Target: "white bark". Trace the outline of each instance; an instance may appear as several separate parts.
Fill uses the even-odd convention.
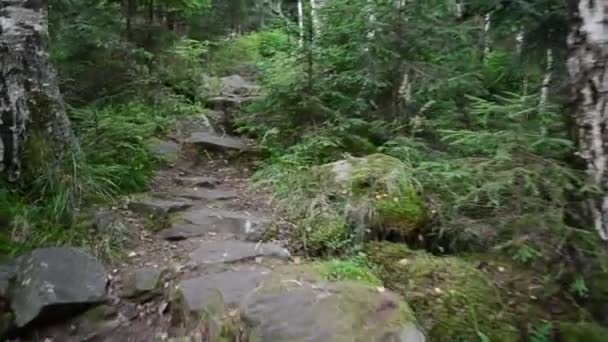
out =
[[[302,0],[298,0],[297,3],[298,18],[299,36],[299,46],[302,47],[304,42],[304,24],[303,7]]]
[[[521,57],[523,51],[523,47],[525,38],[525,31],[523,27],[518,31],[518,32],[515,39],[516,41],[516,53],[518,57]]]
[[[491,24],[491,13],[487,13],[484,17],[484,26],[482,40],[483,55],[483,59],[484,61],[489,54],[490,54],[491,50],[491,40],[490,36]]]
[[[77,141],[72,132],[63,101],[59,91],[54,70],[50,64],[47,50],[48,36],[46,18],[46,11],[41,5],[37,7],[25,0],[0,0],[0,171],[5,171],[12,182],[20,179],[22,164],[28,162],[21,159],[24,142],[35,134],[37,139],[44,139],[40,143],[46,144],[57,154],[69,148],[77,148]]]
[[[464,15],[464,10],[465,6],[464,2],[457,0],[455,2],[455,9],[456,15],[458,19],[462,19]]]
[[[552,48],[548,48],[546,52],[546,65],[545,72],[541,89],[540,100],[539,104],[541,108],[546,106],[548,98],[553,77],[553,70],[554,60]]]
[[[608,241],[608,176],[607,172],[608,152],[606,148],[608,141],[608,5],[605,1],[591,0],[579,0],[577,11],[573,14],[576,19],[568,40],[570,51],[568,66],[573,86],[578,132],[579,154],[586,163],[588,175],[599,193],[588,201],[594,226],[599,235],[604,241]]]
[[[319,22],[317,10],[317,1],[315,0],[310,0],[310,8],[311,6],[310,12],[312,24],[312,30],[315,35],[317,35],[319,30]]]
[[[374,27],[376,19],[375,12],[374,3],[373,5],[373,0],[367,0],[367,1],[369,16],[368,22],[370,27],[370,30],[367,37],[370,41],[374,39],[375,37],[375,29]]]

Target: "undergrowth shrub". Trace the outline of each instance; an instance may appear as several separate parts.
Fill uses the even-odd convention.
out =
[[[32,137],[27,141],[25,154],[31,165],[24,175],[27,187],[8,186],[0,192],[0,222],[3,226],[0,245],[4,252],[10,254],[43,245],[67,244],[72,245],[96,245],[90,226],[80,224],[80,212],[95,204],[112,204],[118,195],[146,190],[157,162],[147,149],[147,142],[150,138],[163,135],[174,121],[176,116],[199,112],[199,108],[169,100],[161,104],[147,104],[143,102],[134,102],[122,105],[86,108],[72,111],[71,118],[80,141],[80,150],[56,158],[42,142]]]
[[[247,68],[255,70],[264,60],[289,53],[295,47],[295,41],[288,36],[285,32],[279,29],[270,29],[245,34],[234,39],[231,39],[218,43],[212,52],[210,63],[212,74],[222,76],[234,73],[238,73]]]

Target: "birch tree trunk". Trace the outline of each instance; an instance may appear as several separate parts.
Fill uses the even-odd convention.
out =
[[[51,148],[57,155],[70,148],[77,148],[77,141],[71,130],[70,123],[65,111],[65,106],[59,91],[55,73],[49,61],[49,56],[47,51],[48,37],[45,8],[32,6],[33,1],[21,0],[0,0],[0,172],[5,172],[11,182],[20,179],[22,164],[27,164],[27,160],[22,160],[24,144],[28,139],[42,139],[37,142]]]
[[[312,31],[314,35],[318,35],[319,26],[319,22],[317,10],[317,0],[310,0],[310,11],[312,26]]]
[[[490,35],[491,25],[491,13],[487,13],[484,17],[484,26],[482,38],[482,61],[485,61],[486,57],[490,54],[491,50],[491,39]]]
[[[304,20],[303,7],[302,0],[298,0],[297,3],[298,18],[299,36],[299,46],[303,48],[304,38]]]
[[[574,15],[575,20],[568,40],[569,48],[569,56],[568,67],[571,78],[576,109],[576,117],[578,132],[579,153],[586,163],[587,173],[599,192],[594,198],[589,199],[589,207],[594,226],[600,236],[604,241],[608,241],[608,176],[607,172],[608,154],[607,147],[608,139],[608,5],[604,1],[590,0],[578,0]]]
[[[540,100],[539,104],[541,108],[546,106],[548,99],[551,85],[553,78],[553,67],[554,63],[553,50],[549,47],[546,52],[546,63],[545,72],[541,89]]]

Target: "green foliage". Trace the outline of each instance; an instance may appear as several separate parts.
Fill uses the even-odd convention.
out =
[[[530,341],[533,342],[547,342],[551,341],[551,335],[553,328],[553,324],[550,322],[545,322],[540,326],[533,331],[530,337]]]
[[[256,67],[263,63],[265,59],[272,58],[276,56],[283,56],[293,48],[293,44],[282,30],[265,30],[246,34],[235,39],[222,42],[213,50],[212,57],[211,70],[213,74],[221,76],[237,72],[247,67]]]

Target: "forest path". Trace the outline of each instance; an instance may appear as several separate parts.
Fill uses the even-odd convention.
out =
[[[425,338],[396,294],[368,284],[348,281],[329,281],[321,264],[302,264],[287,251],[285,241],[266,241],[268,231],[275,237],[284,235],[273,218],[271,194],[263,189],[251,187],[250,179],[255,161],[255,152],[250,141],[218,132],[202,117],[178,119],[175,133],[166,140],[154,141],[149,148],[165,165],[156,174],[149,192],[130,196],[118,207],[98,213],[96,226],[107,233],[122,232],[128,237],[126,257],[109,265],[110,283],[108,301],[69,321],[32,332],[28,338],[16,341],[67,342],[148,342],[153,341],[192,342],[264,341],[269,342],[306,341],[367,341],[424,342]],[[218,99],[223,109],[221,117],[227,118],[226,103],[242,102],[242,93],[236,90],[233,97],[224,95]]]

